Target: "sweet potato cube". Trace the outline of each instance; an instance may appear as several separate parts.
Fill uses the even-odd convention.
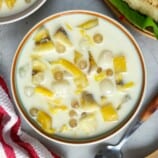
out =
[[[107,104],[101,107],[101,111],[100,109],[103,118],[105,122],[106,121],[114,121],[118,120],[118,114],[116,110],[110,102],[109,104]]]
[[[126,62],[126,58],[123,56],[118,56],[113,59],[115,73],[127,72],[125,71],[127,71]]]

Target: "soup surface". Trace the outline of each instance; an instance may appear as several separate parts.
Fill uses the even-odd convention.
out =
[[[0,0],[0,17],[3,17],[15,14],[24,10],[34,3],[34,2],[38,0]]]
[[[101,18],[86,14],[74,14],[61,16],[46,22],[35,30],[31,34],[21,49],[17,59],[16,74],[16,87],[20,101],[26,110],[28,114],[41,128],[45,132],[53,135],[57,135],[65,137],[78,138],[90,137],[104,133],[112,129],[121,123],[137,105],[141,93],[142,85],[142,71],[140,58],[135,47],[123,32],[109,21]]]

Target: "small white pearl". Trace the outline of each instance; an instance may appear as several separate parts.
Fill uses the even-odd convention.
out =
[[[101,52],[98,58],[98,62],[97,62],[100,67],[104,68],[111,67],[111,66],[113,62],[113,56],[112,52],[108,50],[105,50]]]
[[[24,89],[24,93],[26,96],[31,97],[34,93],[34,88],[29,86],[26,86]]]
[[[111,80],[107,79],[104,79],[104,80],[100,82],[100,87],[101,91],[103,94],[104,95],[111,95],[114,91],[114,85]]]
[[[26,74],[29,68],[28,69],[28,64],[25,65],[20,67],[19,69],[19,73],[20,77],[23,77],[21,78],[25,77]]]
[[[88,51],[90,49],[90,45],[88,40],[86,39],[81,39],[81,41],[79,43],[80,48],[85,51]]]

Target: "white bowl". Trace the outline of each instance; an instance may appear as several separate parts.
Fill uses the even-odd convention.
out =
[[[13,60],[11,74],[11,84],[13,97],[17,107],[29,125],[42,136],[43,136],[51,141],[60,142],[60,143],[69,144],[77,144],[75,145],[83,144],[87,144],[99,142],[107,139],[108,138],[113,136],[123,129],[124,129],[125,126],[129,125],[129,124],[136,115],[141,106],[141,105],[145,91],[146,85],[146,70],[142,54],[140,49],[137,43],[130,33],[121,25],[119,23],[112,19],[106,16],[99,13],[89,11],[79,10],[75,10],[73,11],[68,11],[55,14],[43,20],[33,27],[26,35],[21,42],[15,54],[15,56]],[[23,99],[20,94],[23,91],[18,92],[18,87],[17,89],[18,81],[19,81],[17,76],[19,71],[18,65],[21,54],[22,53],[27,53],[28,49],[26,49],[27,51],[25,52],[25,46],[31,37],[32,40],[32,34],[39,28],[45,24],[53,24],[53,20],[60,18],[60,23],[62,22],[60,17],[64,16],[68,16],[71,15],[76,16],[77,14],[81,14],[80,18],[82,21],[82,15],[84,18],[84,15],[92,16],[100,18],[104,21],[105,21],[107,28],[111,28],[112,36],[113,36],[111,42],[115,40],[114,45],[118,48],[120,44],[123,48],[124,46],[124,42],[121,43],[121,39],[127,41],[128,45],[127,49],[125,49],[125,51],[129,49],[129,50],[131,54],[135,54],[135,62],[139,62],[138,66],[139,65],[136,69],[139,67],[141,76],[140,83],[138,84],[139,88],[138,92],[132,94],[134,94],[133,98],[135,101],[133,102],[133,106],[124,119],[121,120],[121,122],[110,130],[96,136],[89,137],[85,138],[75,138],[65,137],[57,135],[52,135],[45,132],[39,126],[35,121],[31,119],[31,118],[26,110],[24,105],[25,103]],[[121,36],[117,37],[115,35],[115,29],[119,31]],[[105,41],[111,34],[110,31],[107,31],[107,33],[105,37]],[[133,67],[133,64],[138,64],[133,62],[129,64]],[[71,22],[72,18],[69,18],[68,22]],[[47,25],[48,28],[52,29],[52,27],[51,27]],[[58,26],[57,22],[54,26]],[[64,23],[65,25],[65,20]]]

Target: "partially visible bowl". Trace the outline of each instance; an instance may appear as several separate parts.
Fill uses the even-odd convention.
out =
[[[23,9],[19,6],[18,5],[18,10],[16,10],[17,8],[16,3],[20,3],[18,4],[21,5],[20,2],[21,4],[21,0],[17,1],[19,2],[15,2],[15,6],[13,8],[9,9],[8,9],[9,8],[5,5],[7,4],[3,4],[0,9],[0,25],[5,24],[12,23],[20,20],[30,15],[40,8],[47,0],[36,0],[32,3],[29,5],[30,4],[25,4],[28,5],[24,8]],[[4,7],[5,7],[6,10],[7,8],[6,15],[7,14],[5,17],[5,13],[3,10],[3,16],[1,12]],[[10,9],[10,12],[13,12],[11,13],[12,14],[8,13]],[[23,3],[22,5],[24,7]],[[26,2],[22,2],[24,3]],[[18,11],[19,10],[21,11]]]
[[[157,39],[155,33],[154,35],[153,29],[149,28],[147,28],[141,29],[140,27],[133,23],[124,15],[114,6],[113,5],[109,0],[104,0],[104,1],[106,4],[112,11],[117,17],[120,21],[121,22],[131,27],[131,28],[136,30],[137,32],[141,33],[141,34],[153,39]]]
[[[17,107],[28,123],[35,130],[41,135],[52,141],[69,144],[87,144],[102,141],[114,135],[127,126],[136,115],[141,106],[146,86],[146,71],[144,62],[141,51],[139,47],[134,39],[127,30],[114,20],[104,15],[95,12],[78,10],[59,13],[51,16],[45,19],[32,28],[26,35],[20,44],[15,54],[12,65],[11,80],[12,93]]]

